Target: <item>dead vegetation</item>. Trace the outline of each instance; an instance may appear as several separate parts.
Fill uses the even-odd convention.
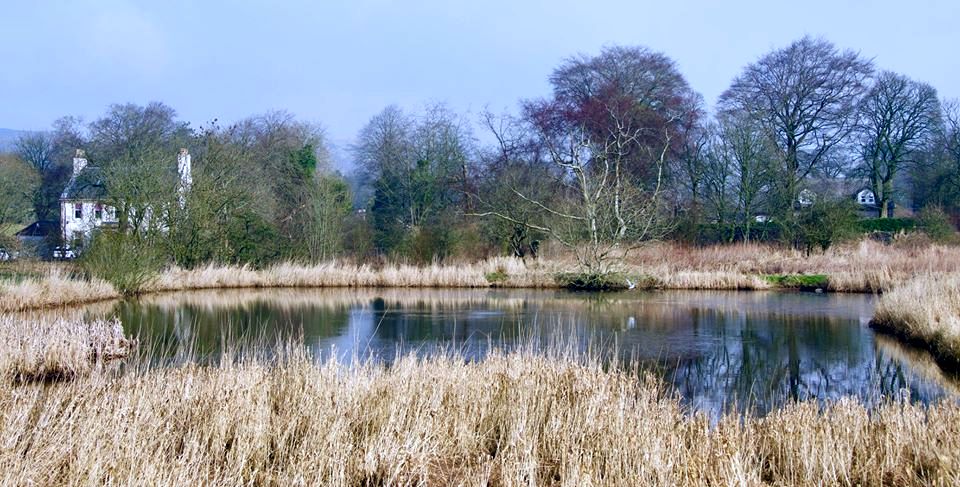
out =
[[[960,372],[960,274],[930,273],[912,279],[882,296],[878,303],[872,322],[872,326],[930,351],[942,367],[954,373]]]
[[[954,401],[928,407],[892,402],[872,411],[849,399],[821,408],[815,403],[794,404],[762,418],[722,417],[717,422],[686,412],[675,396],[654,379],[557,349],[544,356],[528,352],[496,353],[477,363],[452,355],[402,359],[389,368],[364,362],[318,364],[292,346],[278,364],[239,360],[216,367],[185,366],[152,370],[135,367],[127,374],[92,374],[49,386],[0,384],[0,483],[14,485],[250,485],[956,485],[960,478],[960,408]]]
[[[95,321],[89,322],[60,318],[49,320],[32,319],[0,314],[0,381],[7,383],[47,382],[74,379],[88,374],[110,364],[115,360],[128,356],[136,345],[135,340],[126,337],[119,321]]]
[[[669,289],[730,290],[776,289],[776,282],[790,282],[784,276],[824,276],[826,290],[842,292],[885,292],[915,276],[938,272],[960,272],[960,247],[924,243],[896,242],[889,245],[867,240],[854,244],[834,248],[823,254],[806,255],[798,251],[762,245],[731,245],[697,248],[664,243],[649,246],[633,253],[618,272],[650,287]],[[455,263],[418,266],[399,264],[370,265],[339,262],[312,264],[282,263],[262,269],[240,266],[211,265],[189,270],[169,268],[147,284],[143,292],[231,288],[407,287],[432,288],[554,288],[561,286],[556,277],[577,267],[575,261],[565,254],[553,254],[538,260],[525,261],[513,258],[495,258],[473,263]],[[42,277],[32,277],[17,281],[0,281],[0,312],[63,306],[118,298],[120,294],[108,283],[96,279],[84,280],[71,277],[53,267]]]

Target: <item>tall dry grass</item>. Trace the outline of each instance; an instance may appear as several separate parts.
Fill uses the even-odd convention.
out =
[[[51,267],[40,277],[30,277],[18,282],[5,282],[0,279],[0,312],[6,312],[40,308],[57,307],[114,299],[119,297],[119,293],[107,282],[97,279],[84,280],[73,277],[59,268]]]
[[[504,258],[495,258],[475,263],[420,266],[393,264],[377,268],[371,266],[332,262],[313,265],[303,265],[292,263],[282,263],[259,271],[248,267],[210,265],[199,269],[185,270],[174,268],[163,273],[148,286],[148,290],[157,291],[222,288],[285,287],[443,287],[457,288],[488,287],[492,285],[486,276],[498,271],[520,279],[536,272],[518,259]],[[545,280],[518,281],[511,283],[516,287],[537,287],[547,284]]]
[[[119,320],[107,321],[100,320],[89,322],[73,319],[28,319],[20,316],[0,315],[0,382],[43,382],[70,379],[87,374],[108,364],[112,361],[127,356],[135,345],[134,341],[126,337]]]
[[[293,347],[279,363],[244,361],[213,367],[186,366],[151,370],[136,367],[128,374],[97,374],[47,386],[0,384],[0,483],[7,485],[793,485],[956,485],[960,480],[960,407],[954,402],[929,407],[892,403],[871,411],[848,399],[820,408],[811,402],[790,406],[763,418],[722,417],[715,424],[702,415],[690,416],[661,384],[620,367],[606,368],[599,361],[555,351],[547,357],[521,352],[494,355],[472,364],[455,355],[402,359],[389,368],[362,362],[317,364]]]
[[[886,245],[871,241],[833,248],[825,253],[808,256],[793,250],[761,245],[732,245],[698,248],[665,243],[650,245],[633,254],[621,270],[628,274],[647,277],[660,288],[710,290],[767,289],[775,286],[764,276],[790,274],[824,274],[828,276],[828,290],[845,292],[884,292],[916,276],[937,272],[960,272],[960,248],[933,244],[913,245],[900,244]],[[342,287],[553,288],[558,286],[556,275],[577,269],[574,260],[559,254],[548,260],[523,260],[511,258],[496,258],[473,263],[434,264],[426,267],[392,264],[376,267],[370,265],[334,262],[311,265],[283,263],[263,269],[240,266],[211,265],[193,270],[168,269],[145,286],[144,292],[230,288],[318,287]],[[74,280],[53,268],[44,278],[28,279],[18,283],[0,283],[0,311],[14,311],[47,307],[56,307],[119,297],[119,293],[107,283],[96,279],[88,281]]]
[[[707,290],[712,283],[735,285],[746,281],[746,288],[751,288],[749,278],[766,275],[824,274],[829,277],[829,290],[845,292],[884,292],[916,276],[934,272],[960,272],[960,247],[927,243],[899,242],[889,245],[870,240],[860,242],[832,247],[827,252],[808,255],[792,249],[758,244],[742,244],[701,247],[690,247],[671,244],[654,245],[643,248],[631,256],[629,264],[633,268],[664,280],[668,288],[675,284],[678,288],[692,284],[702,284]],[[768,286],[765,282],[756,285]]]
[[[948,370],[960,372],[960,273],[930,273],[915,278],[883,295],[877,305],[874,318],[871,323],[875,328],[892,333],[909,342],[915,343],[931,351],[938,362]]]

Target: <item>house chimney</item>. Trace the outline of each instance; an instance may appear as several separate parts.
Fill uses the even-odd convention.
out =
[[[191,156],[186,148],[181,148],[178,155],[178,175],[179,173],[181,187],[188,190],[192,185]]]
[[[87,165],[87,160],[85,157],[85,151],[81,149],[77,149],[75,155],[73,159],[73,175],[75,176],[79,174]]]
[[[192,185],[191,156],[186,148],[181,148],[179,152],[177,160],[178,164],[178,172],[180,179],[180,183],[177,189],[179,205],[181,208],[185,208],[186,204],[186,195]]]

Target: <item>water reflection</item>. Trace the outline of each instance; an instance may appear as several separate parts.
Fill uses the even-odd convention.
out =
[[[562,291],[470,290],[333,290],[212,291],[158,295],[88,311],[89,315],[118,315],[129,332],[137,333],[159,364],[216,356],[223,348],[246,338],[266,345],[298,337],[321,359],[334,355],[342,359],[369,355],[388,362],[399,353],[430,353],[439,348],[455,347],[469,358],[481,358],[490,346],[506,347],[550,341],[561,335],[563,342],[584,350],[592,346],[615,351],[621,358],[636,360],[674,384],[686,403],[697,409],[715,413],[731,407],[762,413],[793,399],[828,399],[852,396],[870,402],[907,393],[912,400],[927,402],[958,393],[957,380],[934,373],[935,364],[872,332],[866,325],[873,311],[873,296],[756,292],[571,293]]]

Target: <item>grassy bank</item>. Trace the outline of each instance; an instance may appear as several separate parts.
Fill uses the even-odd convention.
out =
[[[929,350],[940,365],[949,371],[960,373],[960,274],[929,274],[917,277],[883,295],[878,304],[871,325],[877,329],[891,333],[906,341]]]
[[[866,241],[832,249],[827,253],[807,256],[793,250],[757,245],[740,245],[699,248],[665,244],[651,245],[634,254],[619,273],[647,286],[666,289],[743,290],[782,288],[819,289],[842,292],[880,292],[888,290],[916,276],[936,272],[960,272],[960,248],[940,245],[887,245]],[[348,287],[555,288],[562,284],[557,278],[576,269],[576,264],[563,254],[554,254],[535,261],[496,257],[482,262],[421,266],[390,264],[378,266],[338,262],[309,265],[283,263],[263,269],[213,265],[192,270],[168,269],[147,283],[144,292],[226,288],[321,287]],[[70,305],[116,298],[120,295],[109,283],[95,279],[79,281],[54,268],[39,277],[29,277],[17,280],[0,280],[0,312]]]
[[[45,385],[0,383],[0,484],[23,485],[137,484],[142,485],[697,485],[955,485],[960,479],[960,407],[949,403],[928,407],[892,403],[872,412],[855,402],[841,401],[822,409],[811,403],[793,405],[761,419],[726,416],[713,426],[705,417],[687,415],[676,399],[657,382],[623,369],[605,369],[596,361],[569,356],[560,351],[546,357],[522,352],[496,355],[474,364],[455,356],[402,360],[389,369],[366,363],[318,365],[296,352],[273,366],[251,359],[216,368],[192,366],[155,370],[133,367],[129,373],[95,372],[72,381]]]
[[[113,366],[115,359],[126,357],[135,346],[135,342],[124,335],[120,321],[84,321],[59,317],[51,319],[30,319],[8,315],[0,315],[0,380],[7,383],[44,382],[67,380],[86,375],[105,366]]]

